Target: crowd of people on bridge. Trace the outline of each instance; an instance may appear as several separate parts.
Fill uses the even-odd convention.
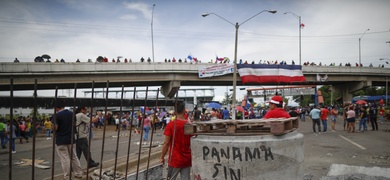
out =
[[[257,64],[272,65],[270,64],[277,65],[297,65],[293,59],[290,64],[285,60],[259,60],[256,62],[255,60],[249,61],[251,60],[243,60],[241,59],[236,63],[241,64]],[[125,58],[121,60],[122,57],[114,58],[111,61],[106,57],[99,56],[94,63],[133,63],[133,60],[130,58]],[[202,63],[202,61],[192,57],[190,59],[186,58],[181,58],[177,59],[174,57],[171,59],[164,58],[163,62],[168,63],[188,63],[195,64]],[[206,61],[205,63],[212,64],[217,64],[232,63],[229,58],[225,57],[226,58],[221,58],[211,59],[210,61]],[[306,61],[301,65],[306,66],[336,66],[336,63],[325,64],[321,62],[318,63]],[[338,66],[350,67],[363,67],[363,63],[356,63],[353,65],[349,62],[344,64],[340,63]],[[43,58],[39,56],[33,60],[36,62],[45,62],[49,63],[52,62],[49,58]],[[152,59],[149,57],[146,59],[142,56],[139,61],[141,63],[152,63]],[[54,60],[55,63],[64,63],[66,62],[63,58]],[[78,59],[70,62],[82,63],[82,62]],[[379,64],[378,67],[383,68],[385,67],[385,64]],[[93,59],[88,59],[87,62],[89,63],[93,63]],[[16,57],[14,62],[18,63],[20,62]],[[374,67],[371,62],[367,67]],[[389,62],[387,61],[384,63],[389,64]]]

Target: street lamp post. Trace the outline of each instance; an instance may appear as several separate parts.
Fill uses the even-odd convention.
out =
[[[366,32],[370,30],[371,29],[367,29],[362,35],[359,39],[359,66],[361,63],[361,39],[365,34]]]
[[[299,29],[299,65],[301,65],[301,31],[302,27],[301,27],[302,25],[301,20],[301,16],[299,16],[292,12],[286,12],[283,14],[291,14],[296,17],[298,18],[299,22],[299,27],[298,25]]]
[[[152,57],[153,63],[155,59],[154,54],[154,47],[153,32],[153,20],[154,10],[155,4],[153,4],[152,11],[151,26],[151,32],[152,46]]]
[[[263,10],[249,18],[240,24],[237,21],[235,24],[219,15],[215,13],[206,13],[201,15],[204,17],[205,17],[212,14],[218,17],[227,22],[235,27],[235,43],[234,58],[233,65],[234,63],[233,82],[233,86],[232,101],[232,105],[233,109],[235,108],[236,104],[236,95],[237,77],[237,57],[238,39],[238,31],[239,27],[248,21],[260,14],[264,12],[268,12],[274,14],[278,11],[275,10]],[[234,109],[232,112],[232,119],[235,120],[236,118],[236,112]]]

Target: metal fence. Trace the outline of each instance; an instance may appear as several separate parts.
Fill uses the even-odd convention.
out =
[[[74,94],[73,98],[58,97],[58,86],[56,86],[54,97],[38,97],[37,94],[39,87],[37,80],[35,80],[33,97],[14,97],[14,83],[12,78],[10,78],[9,97],[0,97],[0,107],[8,107],[10,110],[10,118],[11,128],[14,123],[13,112],[15,107],[33,107],[33,116],[31,120],[32,139],[32,154],[31,179],[35,180],[36,174],[36,167],[34,166],[36,163],[36,145],[37,131],[36,127],[37,119],[37,108],[40,107],[53,108],[53,113],[52,120],[54,127],[56,127],[57,113],[54,107],[73,107],[73,113],[72,126],[75,127],[75,111],[77,107],[91,107],[90,122],[89,126],[92,126],[92,113],[94,108],[99,107],[104,107],[104,115],[103,136],[101,148],[99,171],[99,177],[102,177],[103,167],[104,163],[103,161],[105,146],[106,133],[108,109],[110,107],[120,107],[120,115],[122,115],[122,107],[127,107],[131,106],[131,112],[134,113],[134,108],[139,106],[152,107],[156,113],[159,106],[170,106],[174,107],[176,101],[181,101],[177,99],[177,93],[175,99],[167,100],[159,100],[157,95],[156,99],[148,100],[148,86],[146,89],[146,94],[145,99],[135,99],[135,92],[132,99],[124,99],[123,95],[126,82],[121,86],[121,99],[109,99],[108,94],[110,90],[110,82],[107,80],[106,89],[106,95],[104,99],[94,99],[94,81],[90,83],[92,91],[90,98],[77,98],[77,83],[74,84]],[[55,163],[56,157],[55,153],[56,145],[56,132],[54,129],[53,132],[51,158],[51,179],[55,179]],[[8,146],[8,180],[17,179],[17,177],[13,177],[13,155],[11,147],[11,141],[9,141]],[[125,178],[128,176],[131,142],[132,138],[132,126],[128,132],[127,156],[126,159]],[[143,139],[143,132],[141,129],[139,140],[138,154],[136,175],[136,179],[139,178],[141,151]],[[117,169],[119,148],[119,141],[121,128],[118,128],[116,139],[114,173],[114,180]],[[149,147],[148,158],[146,169],[146,179],[148,179],[148,172],[150,164],[150,159],[153,141],[154,132],[152,129],[151,133]],[[88,138],[88,151],[87,160],[91,156],[90,152],[91,144],[91,138]],[[90,179],[90,173],[88,169],[90,161],[87,161],[87,170],[85,176],[86,179]],[[133,125],[134,115],[131,115],[130,121],[130,125]],[[11,129],[9,136],[11,139],[13,136],[13,132]],[[142,118],[140,127],[143,127],[144,122]],[[73,138],[70,146],[74,146]],[[144,109],[142,116],[147,112]],[[88,131],[91,137],[92,131]],[[70,163],[70,169],[72,169],[72,163]],[[133,92],[137,91],[135,86]],[[72,135],[75,128],[72,128]],[[156,116],[151,117],[156,118]]]

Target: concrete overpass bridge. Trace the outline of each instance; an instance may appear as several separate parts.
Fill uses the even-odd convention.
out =
[[[77,88],[90,88],[93,80],[96,88],[106,87],[108,83],[110,87],[133,86],[161,86],[161,93],[167,97],[172,97],[181,86],[225,86],[232,85],[232,80],[233,74],[229,74],[221,76],[208,78],[199,78],[198,73],[199,68],[217,65],[206,63],[195,64],[185,63],[174,63],[156,62],[154,63],[0,63],[0,91],[6,91],[10,90],[10,79],[13,78],[13,90],[30,90],[34,89],[34,81],[37,80],[38,84],[38,89],[55,89],[56,85],[59,89],[72,89],[77,82]],[[302,66],[303,73],[306,78],[307,82],[286,83],[246,84],[244,86],[289,85],[331,85],[334,90],[340,92],[343,96],[344,100],[352,100],[352,92],[366,87],[375,86],[386,86],[387,81],[390,76],[390,68],[368,67],[323,66]],[[326,81],[318,81],[317,78],[318,73],[322,77],[327,76]],[[238,86],[243,85],[239,77],[236,82]]]

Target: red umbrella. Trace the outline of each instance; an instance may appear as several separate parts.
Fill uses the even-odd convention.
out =
[[[236,108],[235,109],[239,111],[244,112],[245,111],[243,107],[241,106],[236,106]]]
[[[367,104],[367,102],[363,100],[359,100],[354,104],[360,104],[358,105]]]

